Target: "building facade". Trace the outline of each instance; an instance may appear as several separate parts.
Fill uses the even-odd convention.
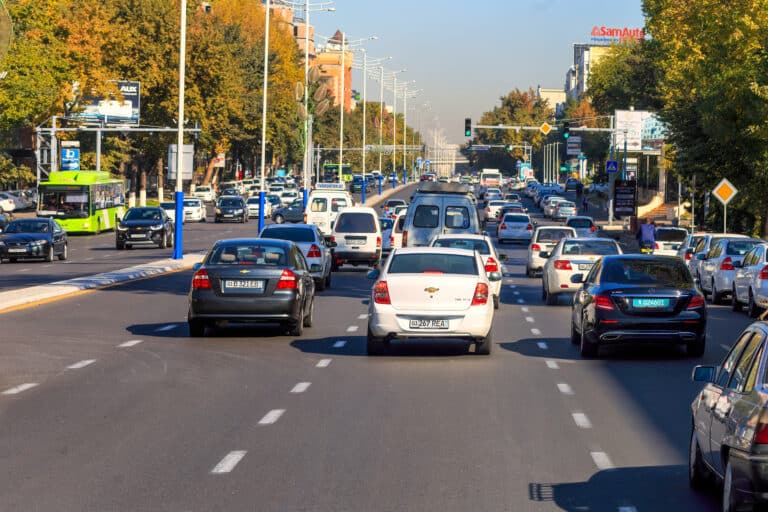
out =
[[[343,33],[338,29],[322,48],[318,48],[315,63],[320,69],[321,77],[329,88],[333,97],[334,106],[339,106],[342,95],[342,61],[343,63],[343,73],[344,109],[347,113],[353,109],[352,92],[352,68],[354,60],[354,54],[345,43],[342,51]]]

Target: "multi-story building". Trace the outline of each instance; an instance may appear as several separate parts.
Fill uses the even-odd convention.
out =
[[[342,95],[342,62],[343,60],[344,100],[344,110],[348,112],[353,108],[352,95],[352,68],[354,60],[354,54],[345,43],[342,50],[342,42],[343,36],[341,31],[337,31],[317,53],[315,63],[320,68],[321,74],[330,90],[333,97],[335,106],[339,106]]]
[[[537,88],[537,98],[540,100],[546,100],[550,108],[552,108],[555,113],[555,115],[559,117],[563,111],[566,99],[566,93],[564,89],[543,88],[539,85]]]

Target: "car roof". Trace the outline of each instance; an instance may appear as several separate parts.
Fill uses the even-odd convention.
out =
[[[473,251],[462,249],[435,247],[417,247],[397,248],[393,250],[393,256],[397,254],[436,254],[434,253],[445,254],[470,255],[474,255],[476,251]]]
[[[315,230],[316,226],[313,224],[304,224],[300,223],[294,224],[289,224],[285,223],[283,224],[271,224],[265,225],[263,229],[274,229],[278,228],[285,229],[306,229]]]
[[[482,240],[487,241],[491,238],[487,235],[475,234],[438,234],[433,239],[465,239]]]
[[[369,213],[373,215],[378,218],[378,214],[373,208],[364,206],[352,206],[348,207],[344,207],[338,214],[347,213]]]
[[[541,226],[537,227],[537,230],[560,230],[565,229],[572,230],[576,231],[574,230],[576,229],[569,226],[561,225],[548,225],[544,226]],[[594,238],[590,238],[590,240],[594,240]]]
[[[216,241],[214,245],[235,245],[253,243],[259,243],[265,245],[277,246],[287,248],[294,244],[294,242],[280,239],[273,239],[267,238],[254,237],[250,238],[240,238],[224,239]]]

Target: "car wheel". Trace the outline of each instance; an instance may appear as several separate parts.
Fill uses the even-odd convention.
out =
[[[168,233],[164,232],[161,240],[159,244],[159,248],[164,249],[168,247],[168,243],[167,234]]]
[[[125,248],[125,243],[123,242],[116,242],[116,250],[124,250]]]
[[[284,217],[282,215],[278,214],[279,215],[276,215],[274,219],[275,223],[280,224],[284,223],[285,221]]]
[[[16,263],[18,261],[17,258],[9,258],[9,262],[12,263]]]
[[[737,510],[742,510],[742,503],[740,498],[738,495],[734,482],[733,467],[731,461],[727,462],[723,479],[723,488],[722,511],[725,512],[733,512]]]
[[[742,310],[742,304],[738,301],[735,286],[733,287],[731,298],[731,305],[732,311],[737,312],[743,311]]]
[[[203,223],[207,222],[206,218],[204,215],[200,220],[201,223]]]
[[[321,278],[315,281],[316,292],[317,291],[324,291],[325,287],[325,282],[327,281],[323,278]]]
[[[61,254],[58,255],[58,259],[62,261],[66,260],[68,256],[68,245],[69,244],[65,243],[62,250]]]
[[[51,243],[48,248],[48,250],[45,259],[46,262],[52,262],[54,259],[54,251],[53,244]]]
[[[298,317],[298,321],[289,324],[288,331],[288,336],[300,337],[303,335],[304,329],[304,314],[303,309]]]
[[[495,310],[498,310],[499,308],[500,303],[500,299],[498,295],[494,295],[493,298],[493,305]]]
[[[527,278],[532,278],[534,277],[534,273],[530,268],[526,267],[525,273]]]
[[[303,320],[303,327],[307,327],[308,328],[312,327],[313,323],[314,298],[313,300],[312,298],[310,303],[309,310],[309,311]]]
[[[206,326],[204,320],[194,319],[189,319],[188,322],[189,333],[190,337],[196,338],[205,336],[205,332]]]
[[[216,223],[220,223],[221,221],[220,219],[216,217],[214,221]]]
[[[493,342],[492,337],[492,332],[490,329],[486,337],[481,340],[483,341],[476,342],[475,351],[475,355],[486,355],[486,356],[491,354]]]
[[[590,341],[588,335],[586,334],[584,326],[582,320],[582,330],[580,336],[580,353],[583,358],[596,358],[598,355],[599,346],[597,343]]]
[[[125,243],[125,248],[131,250],[129,249],[133,249],[133,248],[132,244]]]
[[[687,355],[690,357],[700,357],[704,354],[706,347],[706,338],[704,334],[694,341],[689,343],[686,347]]]
[[[575,322],[574,323],[572,319],[571,324],[571,344],[576,345],[580,344],[581,340],[581,336],[580,335],[576,329]]]
[[[367,354],[370,356],[384,355],[387,351],[388,346],[384,338],[374,336],[371,331],[369,326],[368,328],[366,339],[366,344]]]
[[[546,288],[546,286],[544,286],[544,298],[546,305],[556,305],[558,302],[558,295],[556,294],[550,293]]]
[[[750,288],[749,292],[747,308],[747,313],[750,318],[757,318],[760,313],[760,309],[755,302],[753,294]]]
[[[713,305],[717,305],[722,303],[722,293],[720,293],[717,289],[714,280],[714,278],[711,283],[711,289],[712,291],[710,299]]]
[[[324,288],[330,288],[331,286],[331,279],[332,281],[331,274],[330,270],[324,281]]]
[[[692,426],[691,430],[689,450],[689,462],[688,467],[689,485],[695,489],[701,489],[708,482],[710,474],[704,462],[695,429]]]

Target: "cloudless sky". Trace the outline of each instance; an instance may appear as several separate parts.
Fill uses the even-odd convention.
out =
[[[423,89],[419,96],[410,100],[408,124],[416,127],[416,115],[410,107],[417,104],[421,110],[419,117],[423,134],[432,127],[441,128],[449,142],[463,143],[464,117],[471,117],[475,123],[481,114],[500,104],[499,98],[516,88],[563,88],[567,69],[572,63],[572,43],[589,42],[591,29],[596,25],[615,27],[642,27],[644,23],[640,0],[477,0],[470,2],[451,0],[334,0],[335,12],[312,12],[310,20],[318,35],[329,37],[338,29],[345,31],[350,41],[374,35],[379,38],[364,44],[370,58],[393,56],[384,66],[390,70],[408,68],[398,79],[414,80],[413,89]],[[379,90],[377,82],[368,81],[368,101],[379,101]],[[353,88],[362,92],[362,71],[354,70]],[[385,102],[391,105],[393,93],[385,91]],[[402,110],[402,102],[398,99],[398,110]],[[357,53],[356,62],[363,62]],[[431,108],[422,107],[427,101]]]

